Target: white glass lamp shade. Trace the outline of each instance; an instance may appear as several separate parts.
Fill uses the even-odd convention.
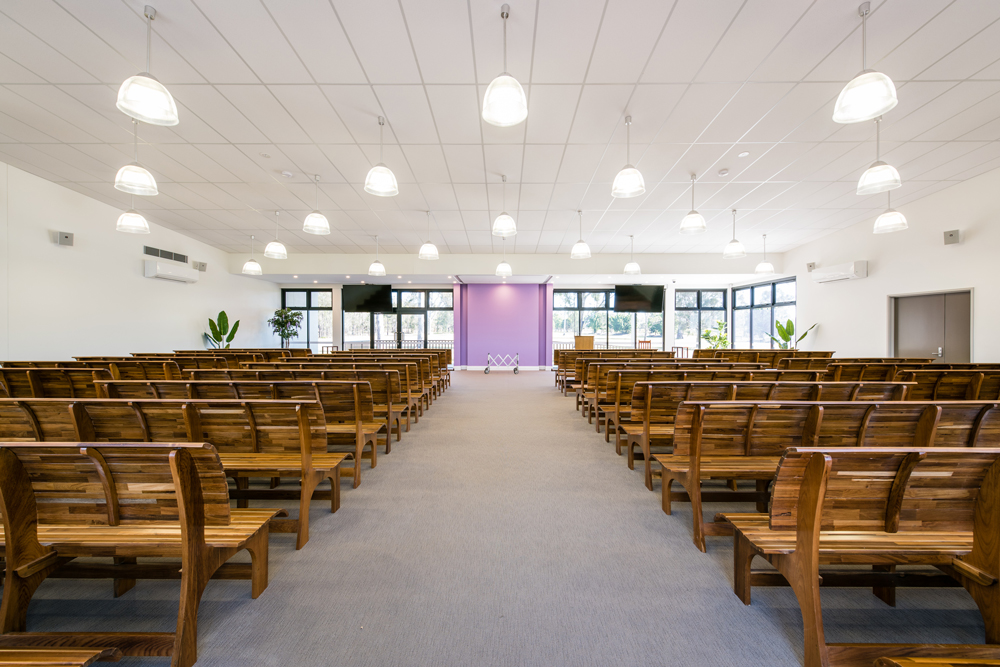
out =
[[[316,235],[326,235],[330,234],[330,228],[328,220],[322,213],[317,210],[310,213],[305,219],[303,225],[303,232]]]
[[[158,189],[155,179],[150,172],[137,163],[131,163],[122,167],[117,173],[115,183],[115,188],[126,193],[143,196],[153,196],[158,194]]]
[[[638,263],[633,261],[628,262],[624,269],[624,275],[640,275],[641,271],[640,267]]]
[[[373,276],[381,277],[386,275],[385,267],[379,260],[375,260],[370,266],[368,271],[368,275]]]
[[[724,250],[723,255],[724,259],[731,259],[744,257],[746,254],[743,244],[734,237],[727,245]]]
[[[639,196],[645,192],[644,180],[639,170],[630,165],[626,165],[616,176],[613,183],[612,192],[612,196],[616,198],[629,198]]]
[[[495,220],[492,227],[492,236],[509,237],[517,234],[516,224],[513,218],[505,212],[502,212]]]
[[[571,251],[571,259],[586,259],[591,257],[591,252],[587,243],[581,239],[573,247]]]
[[[418,258],[422,260],[439,260],[439,255],[438,250],[434,244],[429,241],[421,246],[418,253]]]
[[[702,215],[693,209],[682,219],[679,232],[684,235],[701,233],[707,230],[707,226],[706,221]]]
[[[898,102],[895,86],[890,78],[882,73],[871,70],[865,70],[847,84],[842,90],[835,105],[833,120],[839,123],[855,123],[870,120],[882,115],[896,106]]]
[[[908,224],[904,215],[896,210],[888,209],[878,217],[874,224],[873,233],[877,234],[890,233],[904,230],[908,228]]]
[[[512,276],[512,269],[509,263],[503,261],[498,264],[495,275],[498,277],[506,278]]]
[[[775,273],[773,264],[765,259],[756,266],[755,270],[755,274],[760,275],[770,275]]]
[[[154,77],[147,73],[141,73],[127,79],[120,88],[116,105],[119,110],[135,119],[148,124],[167,126],[177,125],[179,121],[177,107],[169,91]]]
[[[248,275],[262,275],[262,270],[260,264],[255,260],[251,257],[244,265],[242,269],[242,273]]]
[[[857,195],[867,195],[883,192],[901,187],[901,180],[898,171],[893,167],[882,161],[877,161],[870,166],[863,174],[858,182]]]
[[[364,189],[367,193],[378,196],[387,197],[399,195],[398,185],[395,177],[392,171],[385,164],[380,163],[373,167],[369,172],[366,178]]]
[[[122,214],[117,220],[116,230],[121,232],[139,234],[150,234],[150,229],[148,223],[144,217],[134,209],[130,209]]]
[[[483,120],[492,125],[502,127],[508,127],[516,125],[524,121],[527,116],[527,103],[525,94],[522,87],[516,79],[506,73],[502,73],[491,82],[485,93],[482,114]]]
[[[285,245],[276,240],[267,244],[264,253],[265,257],[273,259],[287,259],[287,251]]]

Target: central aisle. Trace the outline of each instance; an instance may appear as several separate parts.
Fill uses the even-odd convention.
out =
[[[365,469],[360,489],[343,488],[342,509],[331,516],[325,502],[313,502],[311,541],[296,553],[292,535],[271,536],[271,585],[257,601],[250,600],[248,582],[216,581],[209,586],[200,611],[199,665],[379,667],[683,665],[799,665],[802,639],[799,610],[789,589],[756,590],[754,606],[744,607],[731,591],[732,555],[728,539],[711,538],[707,556],[690,544],[690,510],[682,504],[670,518],[659,509],[659,491],[652,493],[574,409],[574,400],[555,391],[552,372],[495,373],[453,372],[453,385],[373,472]],[[890,609],[862,590],[824,593],[828,641],[887,639],[896,633],[896,641],[981,641],[983,623],[962,591],[903,591],[898,609]],[[104,630],[119,617],[155,630],[169,629],[176,613],[176,584],[145,582],[121,600],[110,599],[110,583],[49,580],[33,606],[29,627],[66,629],[74,612],[87,611]],[[133,659],[119,664],[157,666],[167,661]],[[162,600],[160,616],[151,617],[147,601]],[[882,626],[877,634],[868,635],[870,625]]]

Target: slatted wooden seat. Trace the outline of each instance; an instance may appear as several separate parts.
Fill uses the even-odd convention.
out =
[[[878,658],[875,662],[875,667],[989,667],[1000,666],[1000,659],[992,659],[981,657],[968,657],[978,653],[990,655],[995,651],[994,647],[982,646],[961,646],[952,648],[950,655],[931,658],[923,657],[886,657]],[[892,647],[886,650],[894,650]]]
[[[931,447],[984,447],[1000,445],[1000,404],[989,402],[819,402],[737,401],[712,403],[691,401],[680,404],[675,421],[673,453],[652,457],[662,468],[662,507],[670,515],[672,502],[692,502],[693,543],[705,552],[705,535],[730,535],[731,527],[724,522],[705,522],[702,513],[702,502],[756,501],[758,513],[766,509],[768,483],[773,479],[780,457],[787,448],[811,445],[827,447],[906,446]],[[712,492],[703,490],[702,483],[705,479],[754,480],[758,488],[753,492]],[[681,484],[685,492],[671,492],[673,481]]]
[[[735,528],[735,592],[748,605],[754,575],[750,561],[759,556],[770,562],[792,587],[800,606],[803,620],[806,667],[871,664],[876,658],[888,655],[942,657],[966,653],[965,657],[1000,659],[1000,547],[1000,448],[817,448],[799,447],[786,450],[777,469],[768,520],[743,520],[740,515],[725,515]],[[897,564],[920,564],[933,566],[957,579],[975,599],[985,622],[987,646],[827,644],[824,636],[819,586],[827,564],[871,565],[888,571],[885,578],[891,582]]]
[[[96,648],[33,648],[27,647],[21,648],[0,646],[0,667],[86,667],[100,660],[115,661],[119,660],[122,654],[120,650],[111,648],[106,649]]]
[[[1000,370],[967,370],[941,369],[934,367],[925,369],[901,371],[897,373],[897,378],[915,383],[911,393],[912,398],[918,400],[1000,400]]]
[[[280,510],[231,510],[222,465],[216,450],[208,444],[76,443],[56,444],[0,443],[0,501],[4,525],[3,554],[8,565],[4,589],[1,645],[6,642],[24,647],[111,647],[127,655],[172,656],[171,664],[180,667],[195,664],[197,652],[197,611],[202,592],[212,576],[251,578],[254,599],[267,587],[268,523]],[[117,596],[133,586],[136,578],[179,578],[181,582],[180,608],[175,632],[28,633],[27,608],[34,591],[49,576],[115,578]],[[226,565],[226,561],[243,549],[251,553],[251,565]],[[114,564],[72,562],[79,557],[114,558]],[[138,563],[138,558],[157,558],[150,566]],[[180,559],[171,564],[159,558]]]
[[[83,398],[97,398],[97,390],[93,382],[97,379],[111,379],[111,373],[108,369],[74,368],[1,368],[0,373],[0,387],[8,398],[78,397]]]
[[[293,519],[276,519],[270,523],[270,531],[276,533],[296,533],[296,548],[302,548],[308,540],[310,499],[327,496],[316,487],[327,478],[331,483],[331,512],[336,512],[340,503],[340,468],[347,454],[327,451],[327,431],[323,410],[316,400],[215,400],[193,399],[176,400],[80,399],[0,399],[0,441],[79,442],[209,442],[217,448],[227,476],[237,479],[237,487],[229,495],[238,500],[291,498],[299,500],[299,516]],[[248,489],[249,477],[300,479],[300,490]]]
[[[228,368],[228,362],[224,357],[203,355],[183,356],[174,354],[167,357],[154,356],[148,358],[134,355],[127,357],[102,356],[74,357],[79,361],[95,364],[119,363],[133,361],[151,361],[156,362],[171,361],[181,368]]]

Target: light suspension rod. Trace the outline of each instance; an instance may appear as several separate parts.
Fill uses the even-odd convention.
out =
[[[862,47],[863,59],[863,64],[862,71],[867,70],[867,52],[866,45],[867,41],[866,36],[866,19],[870,9],[870,2],[865,2],[860,5],[859,12],[862,18],[863,48]]]
[[[506,26],[506,22],[509,16],[509,4],[503,4],[501,8],[501,16],[503,20],[503,70],[505,74],[507,71],[507,48],[506,41],[507,35]]]
[[[691,199],[692,203],[691,206],[691,210],[694,212],[695,208],[694,185],[696,180],[696,174],[692,173],[691,176],[692,187],[691,190]]]
[[[147,4],[144,8],[144,14],[147,19],[147,42],[146,65],[145,73],[150,72],[151,50],[151,21],[155,18],[156,10]]]
[[[627,156],[626,163],[631,166],[630,153],[630,126],[632,122],[631,116],[629,115],[625,117],[626,133],[626,148]]]
[[[380,116],[379,115],[378,120],[380,128],[380,164],[384,162],[383,155],[383,137],[384,117]]]

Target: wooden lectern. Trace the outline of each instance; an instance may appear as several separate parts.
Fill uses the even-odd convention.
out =
[[[574,348],[578,350],[594,350],[594,335],[584,336],[574,336],[575,340]]]

